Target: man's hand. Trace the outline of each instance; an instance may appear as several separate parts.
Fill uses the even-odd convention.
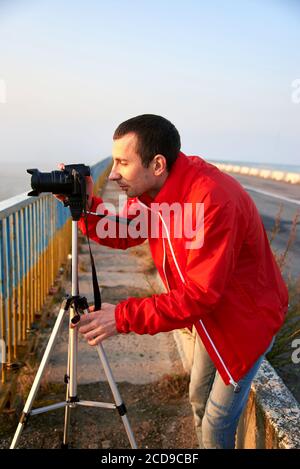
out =
[[[115,310],[116,306],[111,304],[103,303],[102,305],[102,309],[98,311],[94,311],[94,306],[90,307],[89,310],[94,312],[80,316],[80,321],[75,325],[71,324],[71,328],[79,327],[79,332],[84,336],[87,341],[89,345],[94,346],[98,344],[105,339],[118,333],[116,328],[115,319]]]
[[[94,185],[93,180],[91,176],[86,176],[86,188],[87,202],[86,207],[89,211],[91,207],[92,206],[93,188]],[[54,194],[54,197],[58,199],[59,201],[64,202],[67,198],[67,196],[62,194]],[[59,170],[63,170],[66,168],[65,167],[64,163],[61,163],[57,165]]]

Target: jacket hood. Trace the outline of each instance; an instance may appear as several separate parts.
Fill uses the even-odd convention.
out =
[[[138,199],[149,207],[151,203],[167,203],[171,204],[185,199],[185,195],[189,192],[192,183],[195,178],[195,171],[191,171],[192,169],[201,171],[201,167],[204,167],[204,160],[197,156],[186,156],[183,152],[179,152],[179,155],[172,167],[170,172],[164,184],[161,189],[155,197],[155,198],[150,197],[147,193],[142,194]]]

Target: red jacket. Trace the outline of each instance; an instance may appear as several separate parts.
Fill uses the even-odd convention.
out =
[[[139,199],[128,199],[128,207],[137,201],[148,216],[156,216],[156,222],[165,235],[160,237],[148,236],[151,252],[158,271],[168,292],[145,298],[129,298],[117,305],[115,313],[117,330],[122,333],[133,331],[139,334],[150,334],[182,328],[195,326],[209,354],[225,383],[235,385],[248,371],[266,349],[284,321],[288,305],[287,289],[272,253],[267,236],[255,204],[247,193],[236,180],[200,158],[195,156],[188,157],[181,152],[164,185],[153,201],[146,193]],[[157,214],[157,205],[163,202],[184,204],[204,203],[204,242],[201,248],[190,249],[185,236],[176,237],[172,220],[166,234],[166,227],[161,215]],[[122,249],[144,242],[145,237],[115,239],[109,238],[99,239],[96,232],[98,217],[88,216],[90,237],[98,243]],[[95,197],[91,211],[95,211],[102,199]],[[80,221],[81,230],[86,234],[84,223]]]

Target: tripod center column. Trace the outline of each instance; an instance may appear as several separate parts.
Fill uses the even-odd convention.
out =
[[[69,396],[71,399],[77,397],[77,364],[78,342],[78,332],[77,328],[71,329],[70,327],[69,332]],[[72,291],[72,296],[76,296],[79,295],[78,280],[78,222],[73,220],[72,221]],[[75,314],[74,307],[70,307],[70,321]]]

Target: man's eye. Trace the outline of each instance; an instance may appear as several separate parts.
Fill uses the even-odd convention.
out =
[[[121,162],[121,164],[122,166],[126,166],[127,164],[127,162]]]

